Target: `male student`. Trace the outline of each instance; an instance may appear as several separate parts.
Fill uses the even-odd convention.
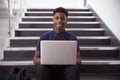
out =
[[[77,48],[77,56],[76,65],[40,65],[41,64],[40,59],[40,41],[43,40],[77,40],[76,36],[71,33],[66,31],[65,28],[65,27],[67,23],[68,12],[65,8],[60,7],[56,8],[53,12],[53,24],[54,24],[53,28],[54,26],[53,30],[50,31],[41,35],[39,40],[38,41],[37,45],[37,49],[36,49],[33,61],[34,61],[34,64],[39,65],[39,66],[37,70],[37,80],[52,80],[51,77],[53,77],[57,74],[59,74],[59,78],[62,76],[60,75],[64,75],[65,79],[68,80],[79,80],[80,74],[79,76],[80,72],[79,69],[77,65],[77,64],[81,64],[80,54],[79,49],[79,45]]]

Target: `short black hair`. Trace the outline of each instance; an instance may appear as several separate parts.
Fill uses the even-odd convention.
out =
[[[67,9],[66,9],[62,7],[60,7],[56,8],[53,12],[53,15],[55,15],[55,13],[60,12],[64,13],[66,17],[68,17],[68,13]]]

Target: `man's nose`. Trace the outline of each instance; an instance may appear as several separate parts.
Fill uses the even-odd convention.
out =
[[[64,21],[60,18],[59,17],[58,22],[61,22]]]

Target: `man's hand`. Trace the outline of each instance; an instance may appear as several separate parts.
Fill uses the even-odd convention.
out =
[[[81,60],[80,53],[78,50],[77,55],[77,64],[81,64]]]
[[[34,64],[37,65],[41,64],[40,59],[40,52],[39,51],[35,51],[34,57],[33,60]]]

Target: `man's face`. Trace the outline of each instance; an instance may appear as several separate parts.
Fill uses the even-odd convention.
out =
[[[67,23],[67,18],[64,13],[60,12],[59,12],[55,13],[55,15],[53,17],[54,28],[57,30],[64,30],[65,26]]]

